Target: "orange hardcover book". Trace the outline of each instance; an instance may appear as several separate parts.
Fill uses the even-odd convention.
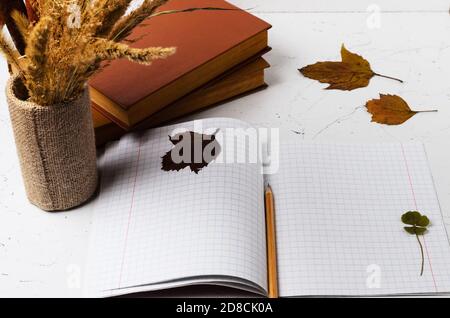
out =
[[[132,46],[142,48],[154,46],[177,47],[177,53],[165,60],[157,60],[150,66],[139,65],[125,60],[113,61],[90,81],[91,97],[99,112],[127,130],[177,100],[232,68],[267,48],[267,31],[271,26],[260,19],[222,0],[172,0],[158,10],[177,10],[191,8],[214,7],[232,9],[224,11],[210,10],[198,11],[157,16],[147,20],[134,30],[127,40],[135,40]]]
[[[269,65],[264,59],[260,58],[243,66],[234,72],[211,82],[198,89],[161,110],[137,125],[132,129],[144,129],[158,126],[204,109],[257,90],[266,86],[264,79],[264,71]],[[100,146],[110,141],[120,138],[126,131],[100,113],[93,105],[92,109],[97,145]]]

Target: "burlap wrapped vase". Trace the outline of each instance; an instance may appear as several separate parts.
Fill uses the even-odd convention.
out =
[[[95,140],[88,89],[76,100],[58,105],[44,106],[25,101],[27,98],[26,91],[19,77],[12,77],[7,83],[6,94],[15,138],[16,146],[27,196],[31,203],[46,211],[57,211],[70,209],[83,203],[91,197],[96,189],[98,181]]]

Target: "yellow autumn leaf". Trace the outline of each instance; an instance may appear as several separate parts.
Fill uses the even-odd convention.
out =
[[[380,94],[380,99],[373,99],[367,102],[366,105],[367,111],[372,114],[372,122],[376,122],[381,124],[394,125],[398,125],[404,123],[416,114],[422,112],[437,112],[437,110],[417,111],[413,111],[409,106],[405,100],[400,97],[396,95],[388,95]]]
[[[341,50],[341,56],[342,62],[334,61],[318,62],[299,69],[300,72],[306,77],[317,80],[322,83],[328,83],[329,85],[326,89],[352,90],[354,89],[368,86],[371,78],[375,76],[379,76],[403,82],[401,80],[391,77],[379,74],[372,71],[370,64],[367,60],[360,56],[347,50],[343,44]]]

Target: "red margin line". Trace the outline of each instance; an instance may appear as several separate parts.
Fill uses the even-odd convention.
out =
[[[418,210],[418,208],[415,194],[414,190],[411,176],[408,163],[405,152],[403,144],[401,144],[401,147],[405,165],[407,173],[411,191],[414,203],[415,209]],[[422,237],[424,244],[425,250],[430,268],[430,270],[432,277],[436,293],[438,290],[433,270],[431,260],[424,235],[422,235]]]
[[[138,174],[139,164],[140,159],[141,155],[141,146],[142,142],[143,141],[139,140],[138,152],[137,157],[136,168],[133,186],[131,199],[130,210],[129,208],[128,218],[125,236],[125,240],[124,247],[122,255],[122,259],[119,279],[118,288],[122,288],[122,277],[125,259],[126,249],[127,251],[128,240],[129,228],[130,226],[132,213],[134,204],[135,192]]]

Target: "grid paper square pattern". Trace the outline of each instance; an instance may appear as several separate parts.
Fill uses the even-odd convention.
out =
[[[275,195],[279,285],[281,296],[321,295],[378,295],[450,292],[450,247],[424,149],[421,144],[338,145],[299,144],[285,144],[281,150],[280,171],[268,177]],[[405,232],[401,220],[401,215],[410,210],[417,210],[429,217],[431,224],[429,231],[421,240],[425,249],[425,262],[424,275],[420,276],[421,258],[419,246],[416,237]]]
[[[141,134],[131,134],[108,146],[101,160],[100,168],[102,173],[101,192],[94,205],[94,216],[88,261],[87,294],[91,296],[111,296],[125,293],[135,287],[141,291],[194,283],[197,276],[200,282],[208,278],[213,281],[227,281],[223,277],[237,278],[251,282],[266,290],[267,280],[265,226],[263,199],[263,180],[259,164],[228,164],[213,162],[197,174],[187,168],[177,172],[166,172],[161,170],[161,159],[173,146],[168,137],[175,128],[194,130],[194,124],[190,122],[178,125],[151,130]],[[202,121],[203,129],[214,128],[247,128],[245,124],[234,120],[217,119]],[[245,143],[237,142],[236,148],[245,147]]]

